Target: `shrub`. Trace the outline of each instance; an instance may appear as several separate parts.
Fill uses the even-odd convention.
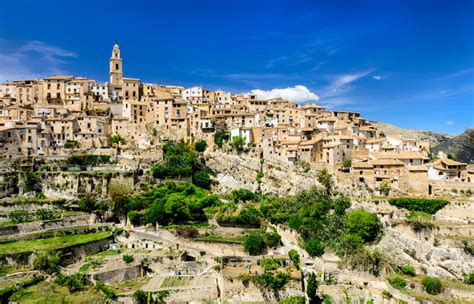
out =
[[[276,232],[272,232],[270,233],[266,233],[263,235],[265,244],[268,247],[273,248],[279,245],[281,239],[280,235]]]
[[[245,202],[250,201],[255,199],[256,195],[251,191],[250,190],[241,188],[241,189],[236,190],[232,191],[232,197],[235,202],[239,202],[240,201]]]
[[[472,272],[468,274],[464,277],[464,283],[471,285],[473,285],[474,283],[474,272]]]
[[[299,253],[295,250],[293,249],[289,251],[288,254],[295,267],[299,269],[300,263],[300,258]]]
[[[290,296],[292,297],[287,297],[279,301],[278,304],[304,304],[305,302],[305,298],[302,296]]]
[[[202,170],[195,172],[193,176],[193,183],[199,187],[207,189],[211,186],[212,182],[212,181],[209,175],[206,171]]]
[[[422,285],[424,286],[425,290],[427,293],[435,295],[440,293],[441,292],[442,292],[443,287],[441,282],[439,279],[439,278],[427,276],[424,276],[422,280]]]
[[[390,191],[390,185],[388,181],[386,180],[384,180],[380,183],[379,188],[380,192],[385,195],[388,195]]]
[[[239,152],[243,151],[243,149],[245,145],[246,140],[244,137],[238,136],[234,136],[232,139],[231,146],[236,150]]]
[[[46,209],[42,208],[37,210],[36,210],[35,214],[36,218],[43,221],[56,219],[60,217],[59,213],[57,211],[50,209]]]
[[[317,172],[317,178],[318,182],[322,185],[325,191],[326,195],[330,195],[334,186],[334,181],[331,174],[326,170],[328,169],[322,169]]]
[[[61,252],[57,251],[53,251],[55,252],[40,252],[36,254],[36,256],[35,260],[33,264],[35,269],[37,270],[41,270],[51,274],[59,271],[60,262],[61,258]]]
[[[246,236],[244,240],[244,247],[245,251],[249,253],[251,255],[258,255],[263,253],[265,249],[265,243],[263,237],[259,235],[255,234],[251,234],[247,236]]]
[[[9,219],[14,223],[19,223],[28,222],[33,220],[33,215],[29,212],[26,210],[13,210],[9,215]]]
[[[410,211],[410,212],[407,217],[407,221],[413,229],[415,231],[420,231],[424,229],[431,229],[435,226],[434,225],[431,221],[431,215],[425,212],[419,211]]]
[[[416,272],[413,266],[409,265],[404,265],[400,268],[399,272],[404,275],[412,276],[412,277],[416,276]]]
[[[420,211],[431,214],[435,214],[439,210],[449,203],[448,201],[441,199],[431,199],[409,198],[393,198],[389,199],[389,203],[395,206],[400,208],[404,208],[411,211]]]
[[[322,256],[324,253],[324,245],[319,241],[314,239],[310,239],[312,240],[309,240],[304,243],[304,249],[312,256]]]
[[[86,273],[77,272],[69,276],[66,276],[60,275],[56,278],[55,282],[60,285],[66,286],[70,292],[77,292],[83,290],[89,283],[89,281]]]
[[[66,161],[69,165],[78,166],[82,167],[91,166],[107,163],[109,163],[110,159],[110,155],[99,155],[85,154],[83,155],[72,155],[68,157]]]
[[[90,195],[86,194],[81,197],[78,203],[78,206],[80,210],[88,212],[91,212],[95,210],[96,202],[96,201],[92,195]]]
[[[195,238],[199,236],[199,232],[196,228],[192,227],[180,227],[176,229],[176,233],[180,236],[187,238]]]
[[[468,242],[467,240],[463,240],[462,242],[463,244],[463,248],[466,253],[472,256],[474,256],[474,242]]]
[[[223,145],[225,141],[228,141],[230,137],[229,133],[228,133],[224,131],[216,131],[214,135],[214,142],[217,147],[222,148]]]
[[[111,144],[113,147],[117,147],[122,144],[125,144],[125,138],[120,134],[116,134],[112,136],[111,137]]]
[[[406,287],[407,283],[403,278],[396,276],[394,277],[388,278],[388,280],[390,284],[393,287],[400,290]]]
[[[378,238],[381,233],[381,224],[376,214],[371,213],[362,209],[357,209],[348,213],[347,218],[347,232],[359,236],[365,242],[373,242]]]
[[[123,257],[122,258],[125,263],[128,264],[132,263],[134,261],[134,257],[131,255],[123,255]]]
[[[133,296],[134,303],[141,304],[147,304],[148,302],[148,297],[149,295],[145,292],[141,290],[136,290],[133,294],[132,298]]]
[[[130,221],[133,225],[137,226],[141,224],[141,217],[139,212],[135,211],[132,211],[128,212],[128,217]]]
[[[64,146],[66,148],[74,148],[78,146],[78,141],[74,140],[67,140]]]
[[[199,140],[194,143],[194,147],[197,152],[204,152],[206,150],[207,146],[207,142],[204,140]]]
[[[99,281],[96,281],[96,287],[105,295],[106,299],[114,299],[117,297],[113,289],[106,285],[101,281],[97,280]]]
[[[283,259],[273,258],[269,257],[271,258],[265,258],[261,260],[263,268],[267,271],[273,271],[281,267],[282,267],[282,262],[284,261]]]
[[[23,171],[22,174],[24,182],[23,187],[23,191],[26,192],[33,191],[38,183],[40,182],[40,179],[36,173],[32,171]]]
[[[320,300],[317,294],[318,285],[315,273],[311,272],[308,277],[307,284],[307,288],[306,293],[309,299],[309,302],[312,303],[319,303]]]

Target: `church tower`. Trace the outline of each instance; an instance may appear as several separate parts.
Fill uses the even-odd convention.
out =
[[[120,49],[118,44],[116,43],[113,48],[112,55],[112,56],[109,61],[110,65],[110,83],[114,85],[121,85],[122,81],[123,73],[122,64],[122,60],[120,56]]]

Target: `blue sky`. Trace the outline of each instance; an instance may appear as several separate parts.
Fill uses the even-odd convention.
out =
[[[125,76],[140,78],[144,81],[188,86],[201,85],[207,88],[241,92],[256,90],[264,97],[282,93],[298,101],[314,100],[332,109],[359,111],[370,120],[384,121],[408,128],[417,128],[456,134],[474,125],[474,1],[415,1],[207,1],[110,1],[74,0],[66,1],[0,0],[0,81],[57,74],[71,74],[104,81],[108,80],[108,61],[113,43],[117,40],[121,46]]]

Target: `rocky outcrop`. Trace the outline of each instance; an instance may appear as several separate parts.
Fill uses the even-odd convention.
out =
[[[474,128],[468,129],[462,134],[450,139],[435,146],[432,151],[435,153],[442,151],[446,153],[454,154],[457,160],[461,162],[470,163],[474,163]]]
[[[246,154],[231,154],[218,151],[206,153],[206,165],[213,173],[216,180],[218,181],[217,192],[226,193],[236,189],[244,188],[254,191],[258,190],[265,194],[292,195],[308,189],[318,184],[314,170],[306,172],[293,165],[273,162],[266,160],[262,163],[259,157]],[[263,172],[263,178],[257,183],[257,175],[260,170]]]

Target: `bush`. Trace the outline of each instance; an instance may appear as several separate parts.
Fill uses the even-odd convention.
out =
[[[320,241],[313,239],[309,240],[304,243],[304,248],[310,255],[314,257],[316,256],[318,257],[323,255],[324,253],[324,246]]]
[[[32,214],[26,210],[13,210],[9,215],[9,219],[14,223],[20,223],[32,221],[34,218]]]
[[[424,286],[425,290],[427,293],[435,295],[441,293],[443,288],[441,281],[437,278],[436,277],[424,276],[422,280],[422,285]]]
[[[208,190],[212,183],[212,181],[209,175],[206,171],[201,170],[196,172],[195,172],[193,176],[193,183],[197,186]]]
[[[449,203],[448,201],[441,199],[431,199],[409,198],[393,198],[389,199],[389,203],[395,206],[400,208],[404,208],[411,211],[420,211],[431,214],[435,214],[439,210]]]
[[[72,155],[68,157],[66,161],[69,165],[82,167],[91,166],[108,163],[110,162],[110,156],[108,155],[99,155],[86,154],[82,155]]]
[[[132,263],[134,261],[134,257],[131,255],[123,255],[123,257],[122,258],[125,263],[128,264]]]
[[[199,236],[199,232],[196,228],[192,227],[180,227],[176,229],[176,232],[179,236],[187,238],[195,238]]]
[[[274,248],[278,245],[279,245],[281,239],[280,235],[276,232],[272,232],[270,233],[266,233],[263,235],[265,244],[267,247]]]
[[[69,276],[66,276],[60,275],[56,278],[55,282],[60,285],[66,286],[70,292],[75,292],[82,291],[89,283],[89,281],[86,273],[77,272]]]
[[[391,286],[395,288],[400,290],[406,287],[407,283],[403,278],[396,276],[394,277],[388,278],[388,280]]]
[[[409,265],[404,265],[400,268],[399,272],[404,275],[412,276],[412,277],[416,276],[416,272],[413,266]]]
[[[60,215],[57,211],[50,209],[45,209],[41,208],[41,209],[36,210],[35,215],[36,218],[43,221],[56,219],[60,217]]]
[[[293,249],[289,251],[288,254],[295,267],[299,269],[300,263],[300,258],[299,253],[295,250]]]
[[[407,221],[413,229],[413,230],[417,232],[422,230],[425,229],[431,229],[435,226],[434,225],[431,221],[431,214],[426,213],[421,211],[410,211],[410,212],[407,217]]]
[[[135,211],[132,211],[128,212],[128,217],[130,221],[133,225],[137,226],[141,224],[141,217],[139,212]]]
[[[34,265],[34,269],[44,271],[50,274],[59,272],[60,261],[61,259],[61,254],[58,250],[54,252],[40,252],[36,254],[36,257],[33,264]]]
[[[194,147],[197,152],[204,152],[206,150],[207,146],[207,142],[204,140],[199,140],[194,143]]]
[[[245,145],[246,140],[244,137],[238,136],[234,136],[232,139],[231,146],[236,150],[239,152],[243,151],[243,149]]]
[[[321,301],[320,300],[317,294],[318,285],[315,273],[311,272],[308,277],[307,284],[307,288],[306,293],[309,299],[309,303],[318,303]]]
[[[105,295],[106,299],[114,299],[117,297],[113,289],[106,285],[102,282],[101,281],[97,281],[96,284],[97,289],[98,289]]]
[[[263,253],[265,249],[265,243],[263,237],[259,235],[255,234],[251,234],[247,236],[246,236],[244,240],[244,250],[250,254],[251,255],[258,255]]]
[[[474,283],[474,272],[472,272],[468,274],[464,277],[464,283],[471,285],[473,285]]]
[[[148,302],[148,297],[149,295],[145,292],[141,290],[136,290],[133,294],[132,298],[133,296],[134,303],[141,304],[147,304]]]
[[[256,195],[251,191],[250,190],[241,188],[241,189],[236,190],[232,191],[232,197],[235,202],[239,202],[240,201],[245,202],[254,200],[256,197]]]
[[[229,133],[228,133],[224,131],[216,131],[214,135],[214,142],[217,147],[222,148],[223,145],[225,141],[228,141],[230,137]]]
[[[381,232],[381,224],[376,214],[371,213],[362,209],[357,209],[348,213],[347,218],[347,233],[359,236],[365,242],[372,242],[376,240],[380,236]]]
[[[85,194],[87,195],[82,196],[79,201],[78,204],[79,209],[83,211],[90,212],[95,211],[96,201],[92,195]]]
[[[302,296],[292,296],[283,299],[278,302],[278,304],[304,304],[305,302],[305,298]]]

